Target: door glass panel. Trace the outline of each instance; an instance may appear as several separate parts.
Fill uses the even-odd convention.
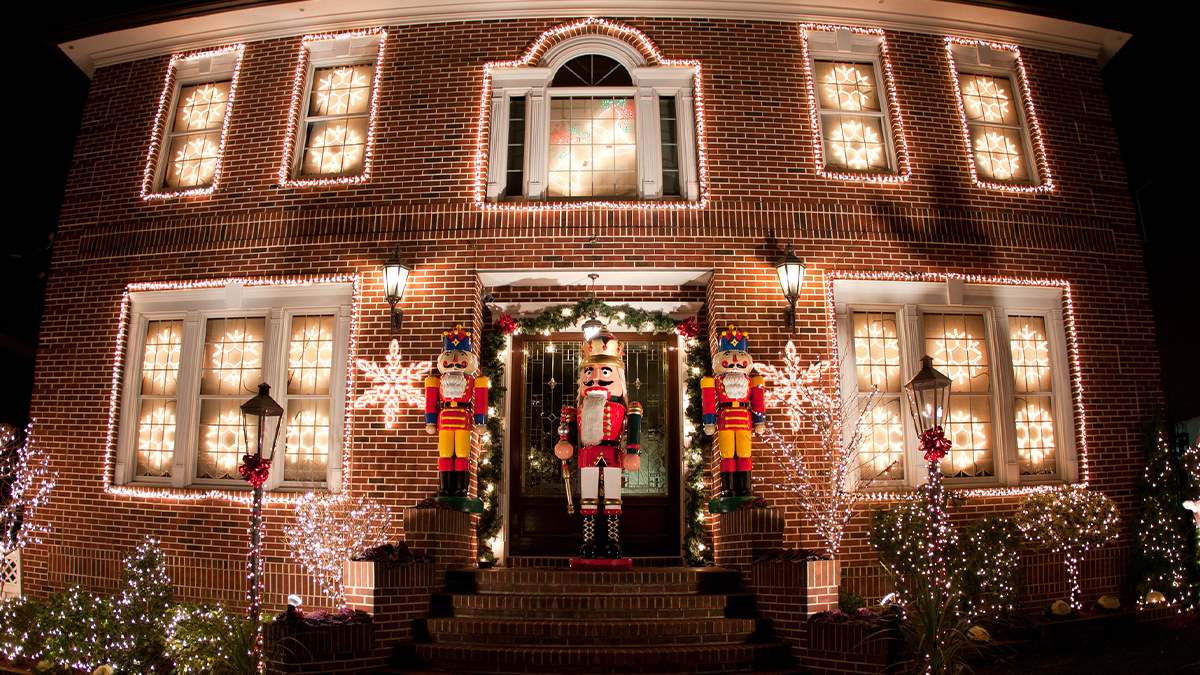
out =
[[[641,435],[641,469],[636,472],[626,472],[623,494],[633,496],[668,496],[669,469],[667,463],[669,454],[668,419],[666,408],[668,399],[668,377],[664,346],[657,342],[626,342],[627,387],[629,401],[639,401],[643,407],[643,415]]]

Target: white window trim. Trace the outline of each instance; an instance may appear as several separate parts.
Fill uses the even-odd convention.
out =
[[[203,479],[194,477],[199,446],[198,435],[200,362],[203,356],[205,323],[208,318],[248,316],[267,317],[264,339],[263,379],[272,386],[272,396],[287,411],[286,381],[290,316],[297,314],[320,313],[335,315],[334,360],[330,384],[330,450],[325,483],[286,480],[283,469],[272,471],[266,489],[302,490],[319,489],[341,492],[345,410],[346,370],[354,285],[346,282],[305,286],[246,286],[233,282],[223,287],[157,291],[130,292],[130,327],[122,390],[114,483],[181,488],[192,486],[198,488],[247,489],[247,484],[239,479]],[[170,477],[135,477],[139,392],[144,344],[148,321],[161,319],[181,319],[184,323],[177,391],[175,449]],[[272,463],[277,467],[286,466],[286,411]]]
[[[647,66],[644,58],[628,43],[604,36],[586,35],[555,45],[542,59],[543,66],[498,67],[491,69],[490,129],[486,196],[489,201],[498,201],[507,184],[509,98],[526,96],[524,186],[522,200],[548,200],[547,189],[550,99],[556,96],[621,95],[635,98],[635,133],[638,152],[638,200],[662,199],[662,164],[658,98],[665,96],[675,97],[681,199],[694,202],[701,197],[696,144],[694,69],[686,66]],[[571,59],[584,54],[596,54],[613,58],[629,71],[634,86],[618,88],[557,88],[549,86],[559,67]]]
[[[1002,180],[992,177],[979,176],[979,181],[985,185],[1038,187],[1044,184],[1040,169],[1043,158],[1035,152],[1027,110],[1029,102],[1025,100],[1017,53],[1011,51],[992,49],[985,44],[951,44],[955,68],[954,74],[954,89],[959,99],[961,122],[966,130],[967,156],[973,173],[977,173],[975,150],[970,141],[970,130],[973,125],[984,125],[1012,129],[1012,124],[972,122],[966,117],[965,103],[958,79],[960,74],[1002,77],[1009,81],[1013,97],[1013,105],[1017,115],[1022,148],[1026,161],[1028,180]]]
[[[904,383],[917,372],[922,354],[920,340],[922,314],[928,312],[972,313],[984,315],[990,340],[987,346],[991,360],[994,476],[975,479],[945,478],[947,486],[963,488],[1075,483],[1079,474],[1076,424],[1062,292],[1060,288],[1023,286],[967,284],[956,278],[940,282],[839,279],[833,282],[841,374],[840,391],[844,401],[858,397],[850,322],[853,311],[895,312],[901,351],[901,378]],[[1054,414],[1057,472],[1049,476],[1020,476],[1016,440],[1013,373],[1007,322],[1009,316],[1044,316],[1052,366],[1052,403]],[[903,400],[901,414],[905,439],[905,479],[894,481],[874,481],[866,490],[913,488],[925,482],[924,461],[917,449],[917,432],[908,410],[907,400]],[[848,439],[854,425],[848,421],[843,431]],[[860,477],[852,476],[852,484],[857,485]]]
[[[901,175],[900,159],[897,153],[892,118],[894,112],[881,51],[884,37],[880,35],[857,33],[845,28],[840,28],[835,31],[824,31],[813,29],[806,31],[809,55],[808,69],[812,79],[814,112],[816,120],[815,132],[821,148],[822,171],[853,174],[868,177],[875,175]],[[887,171],[858,170],[847,167],[831,166],[825,153],[823,119],[825,113],[869,116],[880,119],[885,142],[888,164]],[[874,72],[877,97],[882,107],[878,113],[869,111],[850,112],[828,111],[821,107],[816,78],[816,61],[835,61],[870,64]]]

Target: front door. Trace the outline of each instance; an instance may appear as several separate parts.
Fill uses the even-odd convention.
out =
[[[512,488],[509,513],[510,555],[574,555],[580,543],[578,451],[570,461],[572,495],[577,509],[575,515],[568,515],[561,464],[552,451],[558,439],[559,415],[563,404],[574,405],[582,339],[579,335],[566,334],[550,336],[517,336],[513,343],[513,422],[510,432],[509,484]],[[680,555],[680,524],[679,373],[671,336],[617,335],[625,344],[628,400],[641,402],[644,411],[641,444],[641,470],[624,474],[621,540],[626,556]]]

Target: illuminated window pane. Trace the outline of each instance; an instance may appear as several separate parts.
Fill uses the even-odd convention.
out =
[[[992,446],[993,428],[991,417],[991,396],[951,395],[949,402],[949,417],[945,431],[952,444],[952,449],[942,461],[941,468],[946,477],[977,477],[994,475]]]
[[[324,481],[331,444],[330,403],[328,399],[313,400],[291,399],[288,403],[287,422],[285,479],[299,481]]]
[[[201,376],[201,395],[218,395],[249,396],[257,392],[257,386],[262,380],[262,364],[265,321],[262,317],[211,319],[207,321],[203,364]]]
[[[1015,415],[1016,439],[1021,475],[1051,475],[1056,472],[1055,435],[1051,398],[1047,396],[1018,396],[1015,400]]]
[[[1011,83],[1008,78],[973,74],[961,73],[958,78],[965,112],[969,121],[975,121],[1008,125],[1015,125],[1019,124]]]
[[[303,163],[303,174],[308,175],[345,175],[357,173],[362,169],[367,137],[368,122],[367,117],[310,123]]]
[[[1045,322],[1044,318],[1039,316],[1009,316],[1009,332],[1013,366],[1015,391],[1019,393],[1032,392],[1051,392],[1051,367],[1049,343],[1046,337]]]
[[[176,419],[176,400],[150,400],[142,401],[139,418],[136,447],[136,475],[140,477],[168,477],[171,473],[175,443]]]
[[[188,188],[205,186],[212,183],[220,153],[220,132],[180,135],[173,138],[168,153],[168,161],[164,183],[168,188]]]
[[[309,116],[317,116],[364,114],[368,113],[375,67],[371,64],[316,69],[314,73],[309,106]]]
[[[219,159],[221,130],[228,110],[230,81],[188,85],[181,87],[166,143],[165,165],[162,178],[164,186],[175,190],[211,186]]]
[[[901,374],[899,340],[895,313],[853,312],[853,338],[858,388],[859,392],[869,392],[875,387],[881,392],[896,393],[901,391]]]
[[[243,401],[238,399],[209,399],[201,401],[199,431],[199,449],[196,471],[197,478],[214,479],[229,479],[238,478],[237,466],[246,451],[245,438],[243,434],[240,406]],[[247,419],[246,436],[254,438],[257,434],[257,424],[253,417]]]
[[[312,394],[329,395],[333,361],[334,317],[327,315],[297,315],[291,319],[291,337],[289,345],[289,368],[288,395]]]
[[[986,393],[990,391],[990,367],[987,348],[987,341],[983,315],[941,314],[924,314],[925,336],[925,353],[932,357],[934,367],[952,379],[952,393]]]
[[[629,197],[637,194],[637,155],[633,98],[629,97],[555,97],[551,102],[548,177],[548,194],[553,197]]]
[[[1018,130],[982,125],[970,127],[971,140],[977,172],[983,178],[1001,181],[1021,181],[1029,178],[1024,161],[1021,134]]]
[[[842,115],[822,115],[822,127],[827,165],[857,171],[886,170],[889,166],[881,119],[876,117],[842,114]]]
[[[873,64],[851,63],[827,61],[815,61],[816,88],[820,105],[823,110],[851,112],[866,111],[880,111],[880,107]]]
[[[183,338],[183,322],[179,320],[157,320],[148,322],[142,364],[141,395],[146,396],[175,396],[180,366],[180,357]]]
[[[904,462],[905,440],[901,415],[901,400],[897,397],[879,400],[869,413],[858,422],[862,427],[862,441],[859,448],[861,459],[859,471],[861,479],[867,482],[874,480],[899,480],[904,478]]]
[[[173,132],[188,132],[218,129],[222,126],[227,111],[230,82],[226,81],[183,86],[180,91],[174,122]]]

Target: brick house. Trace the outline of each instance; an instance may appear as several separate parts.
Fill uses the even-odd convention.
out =
[[[870,509],[919,483],[921,465],[899,387],[927,352],[955,379],[947,482],[968,496],[960,514],[1009,513],[1030,489],[1083,481],[1114,499],[1125,517],[1119,544],[1094,554],[1085,568],[1085,596],[1122,589],[1143,427],[1162,400],[1140,240],[1101,80],[1099,63],[1128,37],[1103,29],[1009,11],[927,2],[922,14],[882,13],[873,2],[851,2],[817,13],[772,14],[718,2],[708,17],[680,3],[660,4],[654,15],[588,19],[496,2],[475,16],[417,5],[377,14],[363,3],[316,3],[304,14],[283,3],[96,35],[63,46],[93,80],[58,227],[31,412],[61,480],[50,508],[54,531],[46,544],[23,552],[23,589],[41,595],[71,583],[113,588],[122,554],[148,533],[163,540],[181,596],[236,603],[242,600],[246,521],[236,409],[254,383],[268,381],[287,411],[267,514],[267,604],[276,609],[288,593],[319,596],[282,543],[290,497],[312,488],[372,497],[401,511],[436,490],[436,451],[418,408],[404,407],[392,428],[376,409],[352,405],[371,386],[354,361],[383,362],[395,337],[406,362],[436,358],[443,330],[460,323],[480,334],[495,330],[499,313],[527,314],[595,292],[603,300],[698,318],[710,335],[730,323],[748,331],[756,359],[777,364],[789,339],[803,362],[831,358],[844,396],[878,386],[882,392],[865,457],[877,473]],[[535,402],[561,399],[550,380],[572,371],[578,333],[524,336],[506,353],[505,452],[500,560],[562,556],[574,545],[556,484],[527,449],[546,450]],[[629,503],[644,500],[649,527],[631,530],[631,555],[673,556],[682,542],[680,344],[674,335],[644,335],[631,341],[661,428]],[[785,476],[762,449],[755,457],[756,489],[777,513],[784,546],[812,546],[815,538],[787,494],[772,486]],[[887,592],[866,536],[867,510],[854,520],[840,560],[842,585],[873,598]],[[1045,555],[1027,557],[1026,603],[1058,596],[1062,573]],[[807,271],[790,327],[774,264],[791,246]],[[411,270],[392,330],[382,264],[395,255]],[[735,550],[718,518],[705,519],[720,562]]]

